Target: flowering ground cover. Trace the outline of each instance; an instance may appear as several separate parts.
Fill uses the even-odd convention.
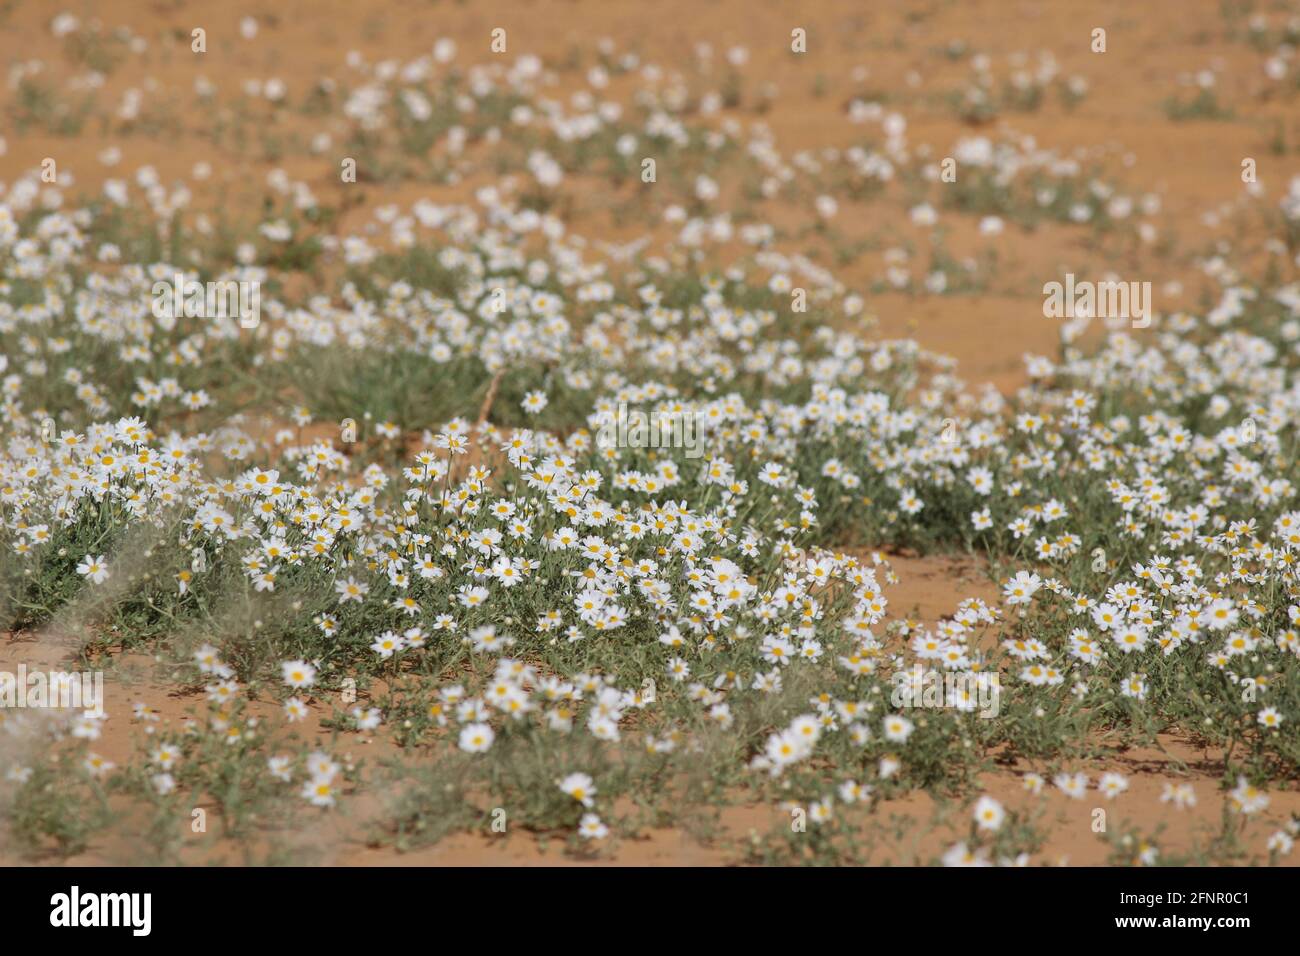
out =
[[[9,72],[0,103],[0,630],[0,857],[9,862],[575,862],[1021,865],[1290,864],[1300,824],[1300,515],[1296,420],[1300,410],[1300,9],[1296,5],[1045,3],[1036,15],[907,2],[880,12],[828,1],[795,14],[726,2],[698,15],[691,4],[286,4],[270,16],[252,5],[114,3],[88,10],[16,3],[0,12]],[[74,711],[40,705],[19,674],[102,674],[99,699]]]

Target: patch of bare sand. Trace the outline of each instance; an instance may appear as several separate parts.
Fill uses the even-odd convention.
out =
[[[990,579],[983,562],[974,556],[960,555],[916,555],[901,553],[891,553],[884,555],[899,580],[892,584],[883,582],[884,592],[890,603],[889,612],[892,619],[908,616],[918,618],[923,623],[932,625],[955,614],[960,603],[967,598],[979,598],[991,607],[997,607],[1000,600],[998,589]]]

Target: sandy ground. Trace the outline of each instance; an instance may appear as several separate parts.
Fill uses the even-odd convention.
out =
[[[375,841],[372,827],[386,807],[382,798],[364,793],[348,799],[346,814],[304,814],[298,830],[268,830],[253,840],[192,833],[188,819],[178,820],[179,858],[188,865],[283,862],[346,866],[520,866],[537,865],[682,866],[747,864],[753,841],[790,822],[783,807],[747,802],[743,794],[719,811],[701,807],[711,835],[700,840],[685,828],[644,827],[635,837],[612,840],[588,860],[566,854],[565,833],[456,833],[432,845],[402,852]],[[1106,811],[1106,826],[1157,837],[1163,854],[1181,854],[1214,838],[1222,822],[1223,753],[1198,748],[1177,736],[1161,735],[1153,747],[1104,747],[1105,758],[1070,763],[1070,770],[1087,772],[1092,786],[1082,799],[1071,799],[1052,786],[1047,768],[1019,759],[978,776],[978,789],[1034,822],[1046,835],[1044,850],[1032,862],[1059,865],[1103,865],[1116,860],[1112,846],[1094,829],[1097,809]],[[181,692],[157,678],[158,663],[147,655],[129,654],[112,660],[105,692],[109,719],[94,751],[123,766],[138,749],[145,725],[128,717],[142,703],[159,718],[158,727],[176,726],[204,710],[201,692]],[[938,800],[921,790],[880,802],[872,812],[877,829],[864,859],[876,865],[912,865],[934,859],[966,835],[970,818],[964,802]],[[979,596],[992,604],[998,592],[976,561],[965,558],[888,556],[900,583],[885,587],[894,619],[910,618],[932,624],[950,615],[962,599]],[[69,857],[19,855],[6,848],[0,830],[0,865],[132,865],[141,862],[132,827],[144,825],[126,798],[112,799],[121,819],[86,851]],[[1300,791],[1276,789],[1265,812],[1238,826],[1242,845],[1260,852],[1269,835],[1300,810]],[[10,635],[0,641],[0,670],[12,670],[19,664],[66,665],[70,653],[55,643]],[[343,759],[395,757],[400,753],[384,736],[353,735]],[[329,740],[325,705],[319,702],[295,731],[304,740]],[[1189,784],[1197,795],[1197,805],[1179,811],[1159,799],[1167,783]],[[1130,789],[1113,800],[1104,799],[1094,788],[1099,775],[1108,770],[1126,775]],[[1038,795],[1025,791],[1022,774],[1034,771],[1049,779]],[[272,719],[279,710],[272,702],[253,702],[249,712]],[[837,813],[864,814],[864,808],[840,805]]]
[[[507,28],[510,57],[530,52],[557,64],[604,36],[666,67],[689,64],[696,44],[711,43],[718,73],[724,71],[722,52],[737,43],[751,51],[749,74],[768,77],[775,91],[768,109],[723,111],[745,124],[765,123],[785,153],[851,145],[864,130],[845,121],[845,105],[855,96],[875,94],[905,110],[910,145],[942,157],[963,136],[1011,131],[1067,156],[1098,165],[1134,191],[1159,195],[1179,261],[1204,251],[1243,194],[1237,155],[1257,157],[1262,187],[1277,196],[1300,167],[1296,153],[1273,155],[1268,146],[1276,130],[1300,141],[1300,121],[1289,100],[1260,98],[1262,55],[1244,42],[1226,43],[1217,3],[1155,0],[1137,10],[1123,2],[977,0],[969,3],[912,2],[876,8],[832,0],[801,4],[664,0],[650,8],[634,0],[443,3],[308,0],[279,4],[271,15],[242,0],[221,5],[113,0],[68,10],[136,34],[168,37],[142,56],[143,74],[134,66],[109,75],[100,94],[108,103],[131,87],[150,89],[149,100],[172,105],[167,117],[179,127],[162,137],[88,127],[73,141],[37,130],[9,138],[0,178],[56,157],[86,188],[148,162],[166,183],[186,177],[200,159],[215,167],[210,181],[192,184],[198,208],[254,208],[267,172],[278,167],[307,182],[325,203],[341,201],[337,162],[286,149],[284,157],[270,162],[255,150],[213,149],[207,129],[225,114],[191,109],[193,80],[202,75],[232,94],[245,79],[280,77],[299,98],[322,72],[338,73],[350,50],[372,62],[418,56],[444,35],[456,40],[465,59],[485,60],[490,30]],[[1010,390],[1023,382],[1022,354],[1056,352],[1056,326],[1021,322],[1025,304],[1040,307],[1042,276],[1114,267],[1118,250],[1125,270],[1148,277],[1161,290],[1161,309],[1172,310],[1197,290],[1164,290],[1163,280],[1182,273],[1148,247],[1099,250],[1084,227],[1052,226],[1009,231],[998,238],[998,287],[981,294],[919,300],[908,294],[876,295],[868,304],[885,336],[913,336],[924,346],[958,358],[964,378]],[[1063,76],[1082,75],[1091,89],[1068,115],[1055,105],[1035,112],[1010,112],[981,127],[961,121],[944,98],[968,84],[970,66],[934,55],[956,41],[991,56],[998,79],[1010,74],[1009,56],[1051,51]],[[0,32],[0,54],[8,61],[58,57],[59,44],[47,28],[55,8],[40,2],[12,6]],[[578,175],[567,183],[566,217],[578,233],[610,240],[644,232],[644,223],[616,225],[601,191]],[[919,234],[891,203],[847,203],[835,226],[845,240],[902,241]],[[1217,72],[1220,98],[1237,112],[1233,121],[1169,121],[1161,106],[1169,97],[1189,95],[1180,80],[1203,68]],[[455,187],[406,182],[368,185],[343,224],[360,221],[379,205],[464,198],[475,183]],[[772,224],[799,234],[799,251],[830,266],[812,210],[777,201],[762,206]],[[281,109],[265,129],[284,142],[302,142],[321,126],[315,119]],[[879,275],[879,256],[869,254],[833,269],[851,287]],[[947,241],[955,255],[977,254],[984,246],[966,220],[955,222]],[[209,53],[196,57],[182,41],[196,25],[209,31]],[[795,25],[806,29],[811,47],[804,58],[789,55],[789,34]],[[108,144],[122,148],[122,163],[111,171],[92,160]],[[241,39],[236,25],[247,14],[259,15],[259,32],[252,42]],[[1092,54],[1088,40],[1095,25],[1108,28],[1108,52]],[[1207,225],[1206,214],[1221,215],[1219,226]]]

